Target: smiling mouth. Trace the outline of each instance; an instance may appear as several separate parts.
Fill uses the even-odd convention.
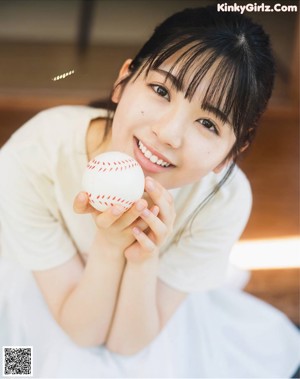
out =
[[[153,163],[159,166],[163,167],[167,167],[171,166],[171,163],[165,161],[153,154],[152,154],[140,140],[138,140],[138,147],[139,149],[145,157]]]

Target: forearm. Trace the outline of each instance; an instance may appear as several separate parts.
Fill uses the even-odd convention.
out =
[[[140,350],[152,341],[157,336],[161,329],[160,320],[157,303],[157,276],[158,258],[155,257],[142,263],[137,263],[127,262],[122,280],[118,301],[111,329],[107,338],[106,345],[108,349],[117,353],[126,355],[135,353]]]
[[[89,257],[79,283],[69,294],[66,298],[60,310],[58,318],[58,322],[74,341],[80,345],[87,346],[91,346],[103,344],[107,336],[114,312],[119,289],[120,283],[124,268],[125,260],[121,252],[106,248],[102,241],[96,238],[89,252]]]

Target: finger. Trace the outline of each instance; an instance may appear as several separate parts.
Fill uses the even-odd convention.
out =
[[[119,204],[114,205],[110,208],[100,214],[95,218],[97,226],[100,228],[107,228],[113,225],[114,229],[117,231],[122,231],[127,228],[138,218],[139,218],[142,212],[147,206],[147,202],[144,200],[138,200],[135,204],[131,209],[127,210]]]
[[[159,245],[164,241],[167,235],[168,231],[168,227],[163,223],[161,219],[154,215],[149,209],[145,209],[142,214],[141,217],[143,220],[149,227],[152,233],[147,233],[148,237],[153,236],[155,242]]]
[[[161,185],[152,178],[147,176],[145,184],[145,189],[148,194],[152,200],[154,204],[158,205],[160,212],[160,217],[163,222],[168,224],[173,222],[175,217],[175,211],[173,198],[171,194]]]
[[[149,227],[147,223],[141,218],[138,218],[134,224],[132,225],[137,227],[143,231],[144,231]],[[153,214],[153,215],[157,216],[159,213],[159,207],[157,206],[152,206],[150,209],[150,210]]]
[[[96,215],[95,216],[95,221],[98,228],[105,228],[103,229],[109,228],[112,224],[116,223],[121,216],[126,212],[126,208],[125,208],[118,204],[114,204],[114,205],[110,207],[103,212]]]
[[[93,213],[97,213],[97,210],[91,206],[89,202],[89,198],[86,192],[79,192],[75,198],[74,200],[73,207],[74,211],[79,214]]]
[[[157,247],[153,241],[141,230],[137,227],[134,227],[132,230],[134,236],[139,243],[143,250],[149,253],[152,253],[156,251],[157,249]]]
[[[144,210],[145,209],[146,209],[148,205],[147,201],[143,199],[139,199],[121,218],[117,221],[115,226],[120,230],[123,230],[127,228],[133,224],[141,215]]]

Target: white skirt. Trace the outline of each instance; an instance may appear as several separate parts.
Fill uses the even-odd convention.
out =
[[[297,328],[287,319],[285,315],[269,305],[239,290],[229,289],[220,289],[204,293],[191,294],[177,311],[163,331],[151,344],[138,354],[128,357],[118,355],[110,352],[103,347],[93,348],[79,348],[64,333],[52,318],[30,272],[0,259],[0,346],[33,346],[33,377],[40,378],[46,377],[51,378],[232,378],[290,378],[300,363],[300,337]]]

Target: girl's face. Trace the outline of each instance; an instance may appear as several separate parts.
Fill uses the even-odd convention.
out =
[[[143,71],[139,76],[135,76],[126,84],[125,88],[117,87],[112,98],[118,104],[113,121],[111,139],[109,149],[122,151],[134,157],[140,164],[146,176],[150,176],[161,183],[166,188],[175,188],[198,181],[213,170],[216,174],[228,163],[225,159],[234,145],[236,139],[232,128],[229,122],[221,121],[219,110],[213,107],[208,111],[201,108],[202,100],[209,82],[209,75],[202,80],[191,101],[184,97],[185,88],[181,91],[176,86],[176,67],[172,72],[171,77],[167,79],[167,75],[174,62],[175,57],[168,60],[156,70],[151,70],[146,78]],[[128,73],[128,67],[131,61],[126,61],[121,69],[119,79],[125,78]]]

